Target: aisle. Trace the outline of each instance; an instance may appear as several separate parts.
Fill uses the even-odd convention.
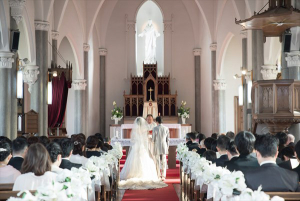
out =
[[[126,190],[124,195],[122,199],[122,201],[179,201],[178,195],[177,194],[174,188],[173,184],[178,184],[180,183],[179,172],[179,165],[174,169],[168,169],[167,172],[167,176],[165,181],[168,185],[168,187],[163,188],[159,189],[149,190]],[[125,162],[124,158],[123,157],[124,162],[123,163]],[[122,164],[121,167],[122,169]]]

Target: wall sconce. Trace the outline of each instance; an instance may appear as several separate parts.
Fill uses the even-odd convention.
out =
[[[243,76],[236,74],[232,77],[235,79],[241,78]]]
[[[48,74],[48,101],[47,101],[49,106],[50,105],[52,104],[52,93],[53,89],[52,84],[52,80],[50,75],[54,76],[52,77],[57,77],[57,71],[52,71],[52,73],[49,69]]]

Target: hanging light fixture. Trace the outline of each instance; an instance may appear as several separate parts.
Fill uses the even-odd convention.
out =
[[[247,97],[248,95],[248,103],[251,103],[252,102],[251,97],[252,83],[252,82],[250,79],[247,84],[248,88],[247,90],[248,94]]]
[[[239,106],[242,106],[243,104],[243,87],[241,84],[239,87]]]
[[[20,67],[19,70],[17,72],[17,98],[19,99],[23,99],[23,72]]]
[[[52,81],[48,82],[48,105],[51,105],[52,103]]]

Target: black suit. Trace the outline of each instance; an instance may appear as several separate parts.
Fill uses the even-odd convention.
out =
[[[285,161],[278,164],[277,165],[282,168],[289,170],[292,170],[292,166],[290,160],[286,161]]]
[[[22,164],[24,160],[22,157],[17,157],[19,156],[11,158],[8,164],[9,165],[10,165],[16,169],[20,171],[21,169]]]
[[[239,170],[243,172],[256,167],[260,167],[259,166],[257,159],[249,154],[250,155],[241,155],[234,160],[231,160],[225,163],[225,166],[226,164],[228,170],[233,171],[237,171]]]
[[[266,163],[268,164],[263,164],[263,165],[250,171],[245,172],[245,176],[247,187],[248,187],[253,190],[257,190],[260,185],[262,186],[262,191],[271,192],[294,192],[298,190],[298,185],[299,180],[298,176],[295,172],[281,168],[276,164],[270,163]]]
[[[82,166],[83,165],[79,164],[73,163],[66,159],[62,159],[61,163],[59,167],[63,169],[67,169],[71,170],[72,167],[78,168]]]
[[[295,168],[291,170],[295,172],[298,173],[299,180],[300,182],[300,164]]]
[[[187,143],[185,144],[187,147],[194,142],[190,141],[187,141],[189,142],[185,142]]]
[[[93,156],[95,156],[99,157],[103,154],[101,152],[97,151],[86,151],[86,155],[88,159],[89,158]]]
[[[225,162],[229,161],[227,154],[223,154],[225,155],[222,155],[218,158],[213,161],[214,164],[215,162],[217,167],[218,166],[224,167]]]
[[[199,144],[195,142],[196,143],[191,143],[188,145],[187,146],[190,152],[191,151],[194,149],[196,149],[198,151],[199,148],[200,150],[199,145]]]
[[[201,157],[204,153],[205,151],[206,153],[206,149],[204,148],[199,148],[198,150],[197,148],[197,152]]]

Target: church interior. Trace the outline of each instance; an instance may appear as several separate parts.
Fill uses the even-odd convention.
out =
[[[1,179],[1,164],[8,166],[10,157],[14,158],[16,146],[13,142],[19,138],[26,139],[26,154],[30,153],[31,144],[44,144],[48,151],[59,143],[61,154],[57,152],[52,164],[64,157],[62,144],[72,143],[73,156],[78,154],[85,159],[73,157],[69,149],[70,161],[88,169],[91,162],[101,173],[93,176],[100,184],[91,179],[93,193],[86,189],[79,200],[188,200],[224,200],[232,199],[221,190],[209,196],[210,183],[205,183],[189,161],[203,159],[214,162],[222,155],[222,135],[229,138],[224,154],[232,140],[237,151],[241,155],[236,137],[240,132],[251,133],[256,139],[252,152],[258,151],[257,159],[260,164],[259,156],[264,157],[259,148],[259,136],[278,137],[278,157],[290,162],[290,171],[300,172],[298,153],[300,155],[300,99],[300,0],[0,0],[0,200],[17,197],[16,184]],[[151,191],[143,189],[138,191],[119,188],[120,173],[131,150],[132,142],[131,133],[138,117],[155,120],[158,116],[169,131],[167,162],[167,172],[164,179],[168,186]],[[278,196],[287,200],[300,197],[300,193],[280,189],[268,190],[264,185],[261,192],[271,199]],[[87,145],[94,139],[100,151],[100,159],[88,160],[85,152],[95,151]],[[102,173],[104,165],[99,160],[108,160],[112,154],[117,163],[111,162],[110,174]],[[286,159],[281,151],[292,143],[290,156]],[[2,141],[10,141],[10,154],[1,156],[8,151]],[[243,201],[243,189],[239,194],[230,193]],[[251,183],[243,168],[248,188]],[[67,196],[59,199],[77,200],[73,194],[73,199]],[[215,159],[210,159],[210,148],[215,155]],[[188,141],[197,145],[193,148],[189,148]],[[282,143],[280,135],[285,135],[286,141]],[[19,173],[23,174],[25,167],[20,166]],[[33,187],[19,190],[38,190]],[[154,135],[151,127],[147,135]]]

